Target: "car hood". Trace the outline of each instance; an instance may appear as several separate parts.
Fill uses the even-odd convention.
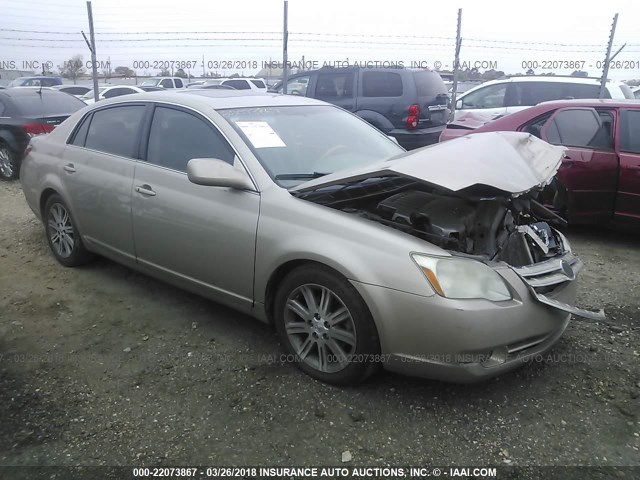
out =
[[[303,183],[289,190],[302,193],[329,186],[361,181],[370,178],[395,176],[414,179],[455,192],[476,185],[482,185],[492,187],[512,196],[516,196],[548,183],[554,176],[561,164],[566,148],[551,145],[528,133],[516,132],[488,132],[466,136],[401,154],[385,161],[375,163],[365,167],[343,170]]]

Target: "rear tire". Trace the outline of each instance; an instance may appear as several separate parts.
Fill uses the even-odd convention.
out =
[[[16,156],[7,144],[0,142],[0,180],[9,181],[17,179],[19,174],[19,163]]]
[[[354,287],[341,275],[327,267],[316,265],[304,265],[290,272],[282,282],[275,297],[274,308],[274,317],[276,328],[288,354],[288,360],[294,361],[297,367],[315,379],[334,385],[345,386],[360,383],[376,371],[380,363],[380,350],[378,334],[369,309]]]
[[[69,267],[84,265],[93,259],[94,255],[85,249],[78,231],[68,208],[62,199],[58,194],[52,194],[47,201],[44,210],[43,218],[47,240],[50,248],[57,261],[63,265]]]

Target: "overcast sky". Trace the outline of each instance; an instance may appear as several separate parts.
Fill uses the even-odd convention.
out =
[[[636,0],[612,0],[601,2],[536,0],[530,2],[461,0],[457,2],[404,0],[378,2],[354,0],[289,0],[289,60],[299,61],[303,55],[308,62],[363,61],[394,62],[452,68],[457,9],[463,8],[461,61],[470,66],[495,67],[508,73],[519,73],[532,66],[535,72],[570,73],[576,64],[593,76],[600,75],[613,15],[620,13],[613,47],[628,43],[616,59],[623,61],[609,73],[613,79],[640,78],[640,32],[637,26],[640,18],[640,3]],[[158,74],[157,61],[169,60],[192,62],[191,74],[201,74],[204,54],[205,69],[227,75],[236,71],[253,74],[268,60],[281,61],[282,55],[283,0],[133,0],[127,1],[93,0],[93,8],[99,61],[111,60],[112,68],[119,65],[136,67],[139,74]],[[0,64],[13,61],[19,70],[25,61],[50,61],[56,66],[75,54],[83,54],[86,61],[91,57],[79,31],[88,32],[86,2],[77,0],[0,0],[2,20],[0,27]]]

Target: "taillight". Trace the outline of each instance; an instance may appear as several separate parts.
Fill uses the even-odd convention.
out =
[[[54,129],[54,125],[46,124],[27,124],[22,126],[23,130],[31,137],[37,136],[38,135],[50,133]]]
[[[417,129],[419,121],[420,109],[419,105],[415,104],[409,106],[408,114],[406,122],[406,126],[408,130]]]

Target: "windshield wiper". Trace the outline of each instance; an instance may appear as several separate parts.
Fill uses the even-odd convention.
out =
[[[312,179],[319,178],[326,175],[330,173],[314,172],[312,173],[298,173],[284,174],[276,175],[275,178],[277,180],[289,180],[308,179]]]

